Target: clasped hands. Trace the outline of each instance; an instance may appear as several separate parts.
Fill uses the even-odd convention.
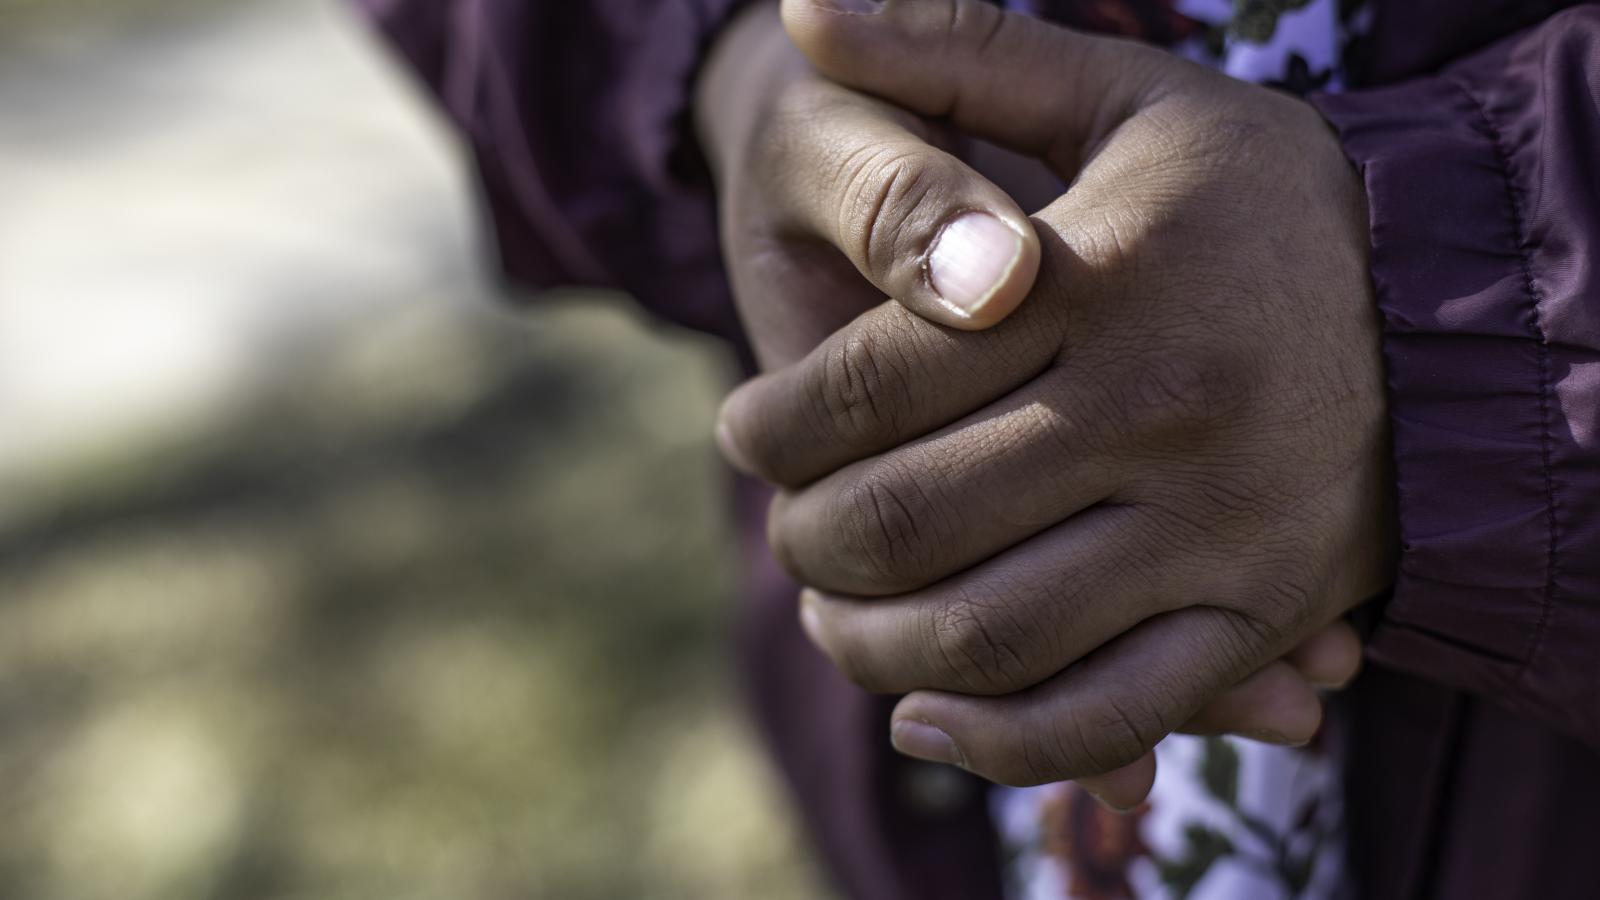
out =
[[[785,0],[781,9],[754,8],[720,40],[698,88],[698,124],[719,181],[725,254],[742,316],[765,372],[730,395],[719,418],[718,441],[731,463],[780,487],[768,528],[775,555],[803,586],[800,617],[809,636],[848,676],[871,690],[906,694],[893,713],[891,738],[899,750],[1013,785],[1076,779],[1113,806],[1135,805],[1154,781],[1153,745],[1172,732],[1233,733],[1285,744],[1307,741],[1321,722],[1319,689],[1348,681],[1361,652],[1343,614],[1388,585],[1398,544],[1393,520],[1377,318],[1368,273],[1364,188],[1327,127],[1305,102],[1227,78],[1141,44],[1074,33],[972,0]],[[969,136],[1002,146],[1054,174],[1065,187],[1030,216],[993,180],[951,151]]]

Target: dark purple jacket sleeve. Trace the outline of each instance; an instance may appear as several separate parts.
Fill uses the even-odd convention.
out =
[[[534,286],[580,285],[622,288],[661,315],[730,338],[737,334],[736,318],[720,263],[711,186],[693,143],[688,100],[697,68],[713,35],[743,0],[356,0],[412,64],[472,145],[505,271],[514,280]]]
[[[1600,5],[1573,8],[1430,75],[1393,86],[1315,98],[1365,179],[1371,204],[1372,271],[1383,320],[1403,546],[1398,583],[1369,648],[1377,662],[1487,697],[1600,747]]]

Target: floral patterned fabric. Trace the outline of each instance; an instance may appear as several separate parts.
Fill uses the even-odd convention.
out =
[[[994,791],[991,804],[1004,846],[1010,900],[1122,900],[1126,898],[1168,898],[1194,900],[1276,900],[1283,897],[1329,900],[1346,896],[1340,758],[1330,725],[1310,748],[1281,748],[1235,738],[1170,737],[1157,748],[1158,776],[1149,801],[1126,816],[1104,809],[1074,783]],[[1236,77],[1299,93],[1339,89],[1342,54],[1366,24],[1358,4],[1325,0],[1007,0],[1006,7],[1074,27],[1141,38]]]
[[[1006,850],[1007,896],[1015,900],[1118,900],[1125,898],[1188,898],[1192,900],[1251,900],[1275,898],[1340,898],[1347,894],[1343,861],[1342,798],[1338,757],[1326,732],[1312,748],[1281,748],[1235,738],[1174,736],[1157,747],[1158,779],[1149,801],[1125,815],[1107,810],[1074,783],[1022,789],[996,788],[991,798],[993,815]]]

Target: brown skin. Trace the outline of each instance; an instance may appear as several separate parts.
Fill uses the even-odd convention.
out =
[[[792,54],[769,8],[749,12],[721,40],[699,89],[700,126],[723,193],[724,245],[744,321],[768,373],[740,390],[726,405],[719,435],[735,463],[788,489],[773,507],[773,549],[807,590],[803,618],[811,635],[851,677],[871,689],[910,693],[896,711],[896,745],[1010,784],[1080,778],[1115,806],[1136,804],[1153,778],[1152,744],[1171,731],[1238,732],[1290,744],[1310,737],[1321,717],[1311,684],[1342,684],[1359,664],[1359,644],[1338,616],[1387,582],[1393,537],[1384,497],[1384,429],[1361,188],[1323,124],[1304,104],[1214,75],[1134,44],[1082,37],[964,0],[894,0],[877,16],[838,14],[808,0],[785,5],[791,35],[832,84]],[[927,297],[926,257],[942,223],[976,207],[1015,227],[1025,251],[977,316],[961,320]],[[925,116],[1041,159],[1074,187],[1027,222],[1003,190],[933,144]],[[1061,90],[1015,90],[1046,82]]]
[[[1009,195],[934,143],[936,130],[924,118],[820,78],[784,34],[775,4],[758,5],[731,24],[710,57],[695,97],[702,142],[718,179],[724,249],[743,322],[765,369],[795,361],[856,316],[891,296],[930,318],[958,328],[983,328],[998,322],[1025,297],[1037,267],[1038,243],[1028,218]],[[956,317],[933,297],[920,263],[950,211],[986,210],[1009,225],[1022,249],[1022,259],[977,316]],[[893,232],[870,233],[871,225],[853,212],[879,201],[904,211]],[[942,185],[938,204],[906,204],[921,183]]]

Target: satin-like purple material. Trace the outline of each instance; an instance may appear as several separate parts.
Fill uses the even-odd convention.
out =
[[[1393,600],[1375,609],[1368,671],[1340,701],[1350,733],[1351,856],[1363,898],[1591,898],[1600,891],[1600,496],[1600,5],[1525,0],[1375,0],[1372,30],[1351,56],[1346,94],[1314,98],[1366,180],[1371,208],[1374,278],[1383,326],[1404,551]],[[710,188],[689,138],[686,98],[705,45],[739,0],[359,0],[405,53],[472,142],[507,273],[529,285],[587,284],[623,287],[664,317],[740,341],[720,261]],[[795,624],[794,591],[761,546],[763,491],[743,484],[740,499],[752,570],[741,644],[752,705],[838,884],[859,900],[997,900],[1000,886],[994,844],[976,783],[941,781],[886,749],[887,705],[852,688],[806,643]],[[1072,17],[1074,0],[1047,0],[1041,12]]]

